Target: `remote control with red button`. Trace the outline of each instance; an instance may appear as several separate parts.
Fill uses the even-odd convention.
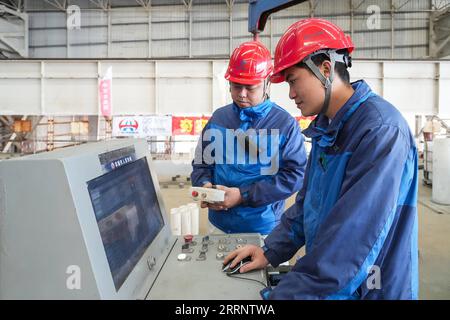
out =
[[[210,203],[220,202],[224,202],[225,191],[216,189],[214,188],[193,187],[190,189],[191,197],[196,201],[202,201]]]

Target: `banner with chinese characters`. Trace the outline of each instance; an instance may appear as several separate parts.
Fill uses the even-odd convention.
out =
[[[297,121],[301,129],[302,130],[306,129],[315,118],[315,116],[307,116],[309,117],[301,116],[296,116],[295,118]]]
[[[172,135],[200,135],[202,130],[206,125],[210,118],[209,116],[195,117],[177,117],[173,116],[172,119]]]
[[[113,118],[113,122],[112,126],[113,136],[119,137],[122,136],[141,137],[160,136],[172,136],[172,116],[117,116]]]
[[[99,81],[99,100],[101,116],[102,115],[106,117],[110,117],[112,114],[112,67],[109,67],[106,72],[104,76]]]

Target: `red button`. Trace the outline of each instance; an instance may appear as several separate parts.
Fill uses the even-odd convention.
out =
[[[184,237],[185,243],[189,243],[192,242],[193,238],[193,235],[185,235]]]
[[[198,196],[198,192],[197,191],[193,191],[192,194],[193,197],[197,197]]]

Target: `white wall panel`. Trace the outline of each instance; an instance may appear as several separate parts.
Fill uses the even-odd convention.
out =
[[[100,73],[103,74],[110,67],[112,67],[113,77],[116,78],[140,78],[155,77],[155,63],[152,61],[102,61],[100,64]]]
[[[212,67],[211,61],[161,61],[157,63],[158,69],[158,77],[169,77],[173,78],[180,77],[211,77]]]
[[[21,78],[14,79],[0,78],[0,113],[8,115],[22,114],[26,115],[35,114],[40,114],[40,79],[19,79]]]
[[[48,78],[56,77],[59,78],[96,78],[98,73],[97,67],[97,63],[95,61],[87,62],[81,62],[71,61],[70,63],[63,61],[55,62],[45,63],[45,77]]]
[[[0,69],[0,78],[4,77],[7,78],[13,78],[17,77],[22,78],[40,78],[41,70],[41,65],[40,61],[34,62],[11,61],[7,63],[2,63]]]
[[[224,60],[217,60],[219,61],[214,61],[213,66],[213,102],[212,109],[215,110],[223,106],[231,103],[232,101],[229,90],[229,85],[228,81],[224,78],[228,65],[228,61]]]
[[[214,110],[231,102],[228,83],[224,78],[228,60],[126,60],[84,61],[68,60],[22,61],[0,61],[0,114],[55,115],[98,115],[98,75],[103,76],[108,67],[112,66],[113,82],[113,115],[144,115],[157,114],[192,115],[211,114]],[[415,114],[437,114],[450,117],[450,61],[373,61],[355,60],[350,72],[352,81],[364,78],[375,92],[383,96],[400,110],[413,127]],[[286,83],[272,85],[270,93],[272,100],[287,110],[293,115],[300,115],[300,112],[288,95],[288,87]],[[41,79],[41,64],[43,75]]]
[[[158,113],[161,114],[185,115],[212,114],[212,87],[210,79],[176,79],[164,78],[158,80],[158,91],[157,95]]]
[[[49,115],[53,115],[96,114],[98,109],[97,96],[98,79],[45,79],[44,107],[45,105],[44,114]]]
[[[440,63],[440,77],[438,89],[438,98],[437,96],[439,107],[439,113],[446,117],[446,118],[450,118],[450,61]]]
[[[112,98],[113,108],[113,113],[119,115],[123,114],[125,115],[130,113],[132,109],[136,115],[147,115],[156,113],[154,97],[155,88],[154,79],[138,79],[134,78],[124,79],[113,79],[113,94]],[[114,68],[113,70],[113,77],[114,75]]]
[[[271,100],[278,104],[280,106],[285,109],[292,114],[292,115],[297,116],[301,115],[301,112],[297,108],[294,101],[289,98],[289,85],[285,82],[278,84],[273,84],[271,87],[270,94]]]
[[[435,101],[435,86],[436,84],[434,80],[437,66],[433,63],[424,62],[416,63],[395,61],[397,62],[384,62],[384,97],[398,108],[406,112],[429,113],[433,113],[434,108],[436,108]]]

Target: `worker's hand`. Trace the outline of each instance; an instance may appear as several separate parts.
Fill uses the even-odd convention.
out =
[[[228,187],[221,185],[216,185],[216,189],[225,191],[225,195],[224,200],[225,201],[214,204],[216,205],[225,208],[221,210],[226,210],[230,208],[232,208],[238,205],[243,201],[239,188],[233,187]]]
[[[235,206],[239,205],[242,201],[241,194],[239,188],[233,187],[228,187],[221,185],[216,185],[216,189],[225,191],[224,201],[222,202],[213,203],[201,202],[201,208],[209,208],[217,211],[226,210]],[[212,183],[207,183],[202,186],[208,188],[212,188]]]
[[[262,248],[254,245],[245,245],[244,247],[237,249],[233,251],[225,257],[223,264],[226,265],[229,261],[233,261],[230,266],[232,268],[243,259],[249,256],[251,257],[252,262],[240,268],[239,272],[242,273],[248,272],[252,270],[265,268],[269,263],[265,256]]]
[[[208,203],[206,202],[201,201],[200,203],[200,207],[203,208],[208,208]],[[212,188],[213,184],[212,186],[212,183],[208,182],[206,183],[201,187],[206,188]]]

